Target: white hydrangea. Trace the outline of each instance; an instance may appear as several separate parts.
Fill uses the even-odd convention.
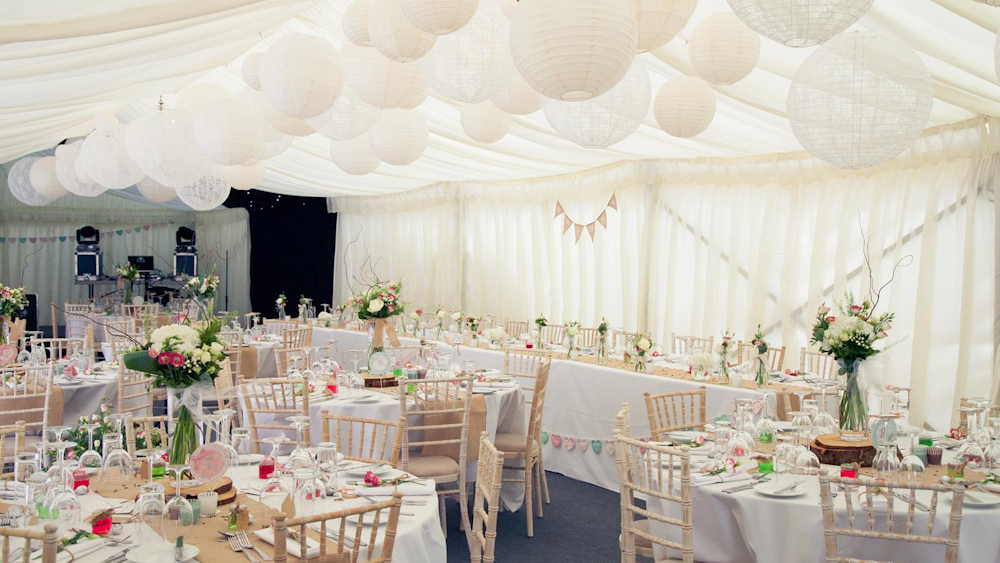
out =
[[[490,341],[495,342],[501,342],[505,340],[507,335],[502,327],[495,327],[490,329],[487,333],[487,337]]]
[[[187,325],[174,324],[161,327],[153,331],[150,338],[153,349],[160,351],[162,350],[164,341],[172,337],[174,338],[172,350],[186,355],[200,347],[201,345],[199,333],[193,328]]]

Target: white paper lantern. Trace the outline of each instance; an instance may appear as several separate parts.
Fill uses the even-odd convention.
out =
[[[480,4],[480,0],[399,0],[399,4],[403,14],[414,26],[421,30],[439,36],[450,34],[463,28],[472,18]]]
[[[369,13],[369,34],[372,46],[384,56],[396,61],[403,63],[414,61],[426,55],[433,47],[437,36],[421,30],[413,25],[404,15],[399,5],[399,0],[374,0]]]
[[[220,166],[217,173],[234,189],[246,191],[257,187],[263,179],[266,172],[266,167],[264,161],[257,161],[251,164],[234,166]]]
[[[698,77],[680,76],[672,78],[661,87],[654,100],[654,115],[661,129],[672,136],[685,138],[697,136],[709,127],[713,120],[716,112],[716,98],[714,92],[706,81]]]
[[[588,148],[604,148],[618,142],[632,134],[642,122],[648,112],[651,95],[648,73],[641,61],[636,61],[623,79],[611,90],[593,99],[579,102],[566,102],[543,98],[542,105],[545,115],[551,126],[565,138],[581,146]]]
[[[995,45],[994,59],[996,75],[1000,80],[1000,32],[998,32],[997,39]]]
[[[927,124],[934,100],[930,73],[918,54],[903,42],[891,36],[869,31],[855,31],[841,34],[819,47],[801,64],[790,85],[787,101],[788,114],[793,133],[805,149],[818,158],[841,168],[856,169],[875,165],[901,154],[920,136]]]
[[[279,155],[289,148],[294,141],[294,137],[277,130],[265,116],[278,116],[283,115],[270,105],[262,93],[246,87],[234,97],[238,100],[252,107],[255,113],[254,118],[259,125],[262,135],[261,149],[254,159],[263,160]],[[302,122],[308,129],[308,125],[303,120],[297,120]]]
[[[101,187],[101,194],[109,188],[96,183],[90,176],[86,170],[85,161],[78,155],[73,166],[74,171],[78,179],[85,184],[93,184]],[[82,145],[83,141],[81,141],[80,149],[82,153]]]
[[[511,25],[510,46],[514,63],[521,75],[532,88],[544,95],[557,100],[572,101],[586,100],[600,95],[609,90],[621,80],[631,66],[638,39],[638,31],[634,3],[626,0],[521,0]]]
[[[96,130],[90,133],[84,141],[78,159],[83,161],[83,165],[87,174],[93,181],[113,190],[124,189],[136,183],[145,176],[145,172],[128,156],[125,144],[126,126],[119,126],[108,135]]]
[[[427,96],[427,88],[420,67],[416,65],[400,63],[383,57],[375,49],[359,47],[345,41],[342,54],[342,64],[344,71],[345,81],[355,95],[368,104],[381,109],[408,107],[421,103]]]
[[[499,7],[491,0],[484,0],[474,17],[457,32],[439,38],[433,51],[418,62],[423,70],[425,79],[429,86],[446,99],[468,103],[478,103],[489,99],[510,83],[511,77],[516,74],[510,54],[509,41],[510,22],[504,17]]]
[[[196,115],[206,106],[216,101],[230,97],[229,91],[225,88],[219,85],[204,83],[197,83],[187,87],[177,94],[172,105],[173,109],[181,109],[187,111],[192,115]]]
[[[486,144],[496,142],[506,135],[512,125],[512,118],[511,114],[504,112],[488,101],[477,104],[467,104],[462,107],[460,119],[463,130],[470,138],[478,142]]]
[[[138,182],[136,186],[139,192],[149,201],[153,203],[165,203],[171,201],[177,197],[177,193],[175,187],[166,186],[147,176]]]
[[[754,68],[759,58],[760,50],[760,38],[732,13],[726,12],[712,15],[701,22],[695,30],[688,45],[690,62],[696,73],[710,83],[722,85],[732,84],[746,77]]]
[[[262,90],[267,98],[278,110],[291,117],[302,118],[314,117],[325,111],[333,104],[340,92],[342,77],[338,53],[329,42],[321,38],[300,33],[291,33],[276,40],[262,57],[260,67],[260,79]]]
[[[366,103],[351,91],[349,87],[345,85],[341,95],[331,108],[319,116],[307,119],[306,122],[320,134],[334,140],[347,140],[355,138],[371,129],[377,122],[381,114],[382,110]]]
[[[16,162],[11,168],[8,174],[8,186],[11,193],[18,201],[30,206],[43,206],[52,202],[52,199],[41,195],[32,187],[30,179],[30,172],[33,166],[41,157],[24,157]]]
[[[260,152],[263,138],[259,116],[252,106],[235,98],[230,98],[215,102],[205,107],[197,116],[194,123],[194,137],[198,147],[209,161],[226,166],[239,165],[256,158]]]
[[[108,134],[118,127],[120,123],[115,114],[105,112],[95,116],[93,120],[93,128],[99,130],[104,134]]]
[[[372,3],[371,0],[355,0],[344,12],[341,23],[343,31],[347,39],[356,45],[361,46],[371,46],[371,41],[368,29],[368,21]]]
[[[641,53],[652,50],[664,45],[673,39],[686,25],[690,19],[697,5],[697,0],[635,0],[638,29],[638,40],[636,52]]]
[[[34,190],[43,197],[48,198],[53,200],[69,193],[67,189],[62,185],[57,176],[56,169],[56,160],[54,156],[48,156],[38,159],[32,166],[29,172],[29,179]]]
[[[516,9],[520,4],[518,0],[496,0],[502,10],[504,14],[509,20],[513,19]]]
[[[351,175],[366,175],[377,169],[381,161],[372,150],[369,139],[367,134],[363,134],[353,139],[347,140],[330,140],[330,157],[338,168]]]
[[[193,183],[192,185],[179,188],[176,191],[179,199],[196,211],[206,211],[214,209],[223,204],[228,197],[231,190],[228,182],[216,173],[211,173]]]
[[[504,87],[491,99],[492,103],[502,110],[513,115],[528,115],[536,112],[541,109],[541,95],[525,82],[516,72],[510,83]]]
[[[856,22],[869,10],[875,0],[728,0],[735,15],[754,31],[775,41],[790,47],[806,47],[821,44],[848,28]]]
[[[141,122],[130,126],[126,138],[128,153],[140,167],[146,175],[162,184],[173,187],[184,186],[205,175],[208,169],[208,161],[195,143],[194,117],[184,110],[166,109],[157,112]]]
[[[242,77],[247,86],[257,91],[262,91],[260,79],[260,67],[263,56],[263,52],[255,52],[248,55],[244,60],[241,69]]]
[[[389,164],[399,166],[407,165],[418,160],[426,149],[429,138],[429,131],[425,121],[418,111],[393,109],[384,112],[376,125],[368,134],[371,149],[378,158]]]
[[[92,182],[84,182],[78,177],[75,166],[79,156],[83,140],[58,146],[55,151],[56,163],[56,172],[59,179],[69,192],[84,197],[94,197],[103,193],[108,189],[103,186]]]
[[[1000,0],[974,0],[980,3],[987,4],[985,5],[996,7],[1000,6]]]

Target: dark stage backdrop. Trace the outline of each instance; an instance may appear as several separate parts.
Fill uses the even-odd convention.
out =
[[[251,241],[250,273],[251,277],[250,294],[253,309],[266,317],[276,317],[274,301],[281,292],[285,292],[289,302],[286,312],[290,315],[297,315],[297,305],[300,294],[312,298],[319,312],[321,303],[331,303],[333,287],[333,271],[336,258],[336,215],[328,213],[325,199],[287,196],[254,190],[246,191],[233,190],[224,206],[245,208],[249,211]]]

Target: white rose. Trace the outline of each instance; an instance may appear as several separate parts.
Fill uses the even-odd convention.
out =
[[[222,353],[224,349],[223,345],[217,342],[213,342],[210,347],[212,353],[217,354]]]
[[[419,316],[418,314],[414,312],[413,314],[412,312],[410,316],[412,320],[413,318],[414,320],[419,318]]]
[[[566,328],[566,333],[570,336],[577,336],[579,333],[579,328],[576,326],[571,326]]]
[[[452,319],[456,321],[458,321],[461,317],[461,313],[457,312],[452,314]]]
[[[378,312],[383,309],[384,305],[383,301],[379,299],[374,299],[369,302],[367,309],[368,312],[373,314]]]
[[[445,317],[445,313],[442,309],[442,311],[438,311],[437,315],[439,318],[443,318]]]
[[[651,343],[647,338],[643,338],[638,341],[637,346],[640,350],[647,351],[650,349]]]

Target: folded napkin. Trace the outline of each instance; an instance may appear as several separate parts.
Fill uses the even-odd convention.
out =
[[[887,498],[881,494],[877,494],[873,491],[871,499],[872,499],[872,506],[874,510],[887,510],[888,504]],[[860,507],[868,507],[867,495],[864,488],[860,488],[858,492],[858,502]],[[906,501],[895,500],[899,503],[905,503]]]
[[[23,494],[27,485],[23,483],[11,480],[6,480],[2,482],[2,488],[0,491],[5,491],[11,493]]]
[[[717,475],[696,475],[692,477],[691,487],[699,487],[704,485],[708,485],[716,483],[745,481],[752,479],[752,475],[749,474],[746,467],[738,467],[736,473],[724,473]]]
[[[361,496],[369,497],[390,496],[397,490],[407,496],[427,496],[436,495],[435,481],[428,479],[417,482],[411,482],[403,483],[397,486],[390,486],[368,487],[361,486],[357,487],[357,493]]]
[[[85,540],[73,545],[64,547],[62,551],[57,554],[56,563],[68,563],[72,561],[78,561],[79,559],[104,547],[104,538]]]
[[[961,445],[965,441],[960,441],[949,437],[941,437],[938,441],[938,445],[943,448],[950,449]]]
[[[290,536],[286,537],[286,547],[287,553],[301,559],[301,547],[299,542]],[[307,549],[306,559],[312,559],[319,556],[320,546],[319,541],[306,537]],[[268,527],[255,532],[256,536],[273,547],[275,541],[273,528]]]

